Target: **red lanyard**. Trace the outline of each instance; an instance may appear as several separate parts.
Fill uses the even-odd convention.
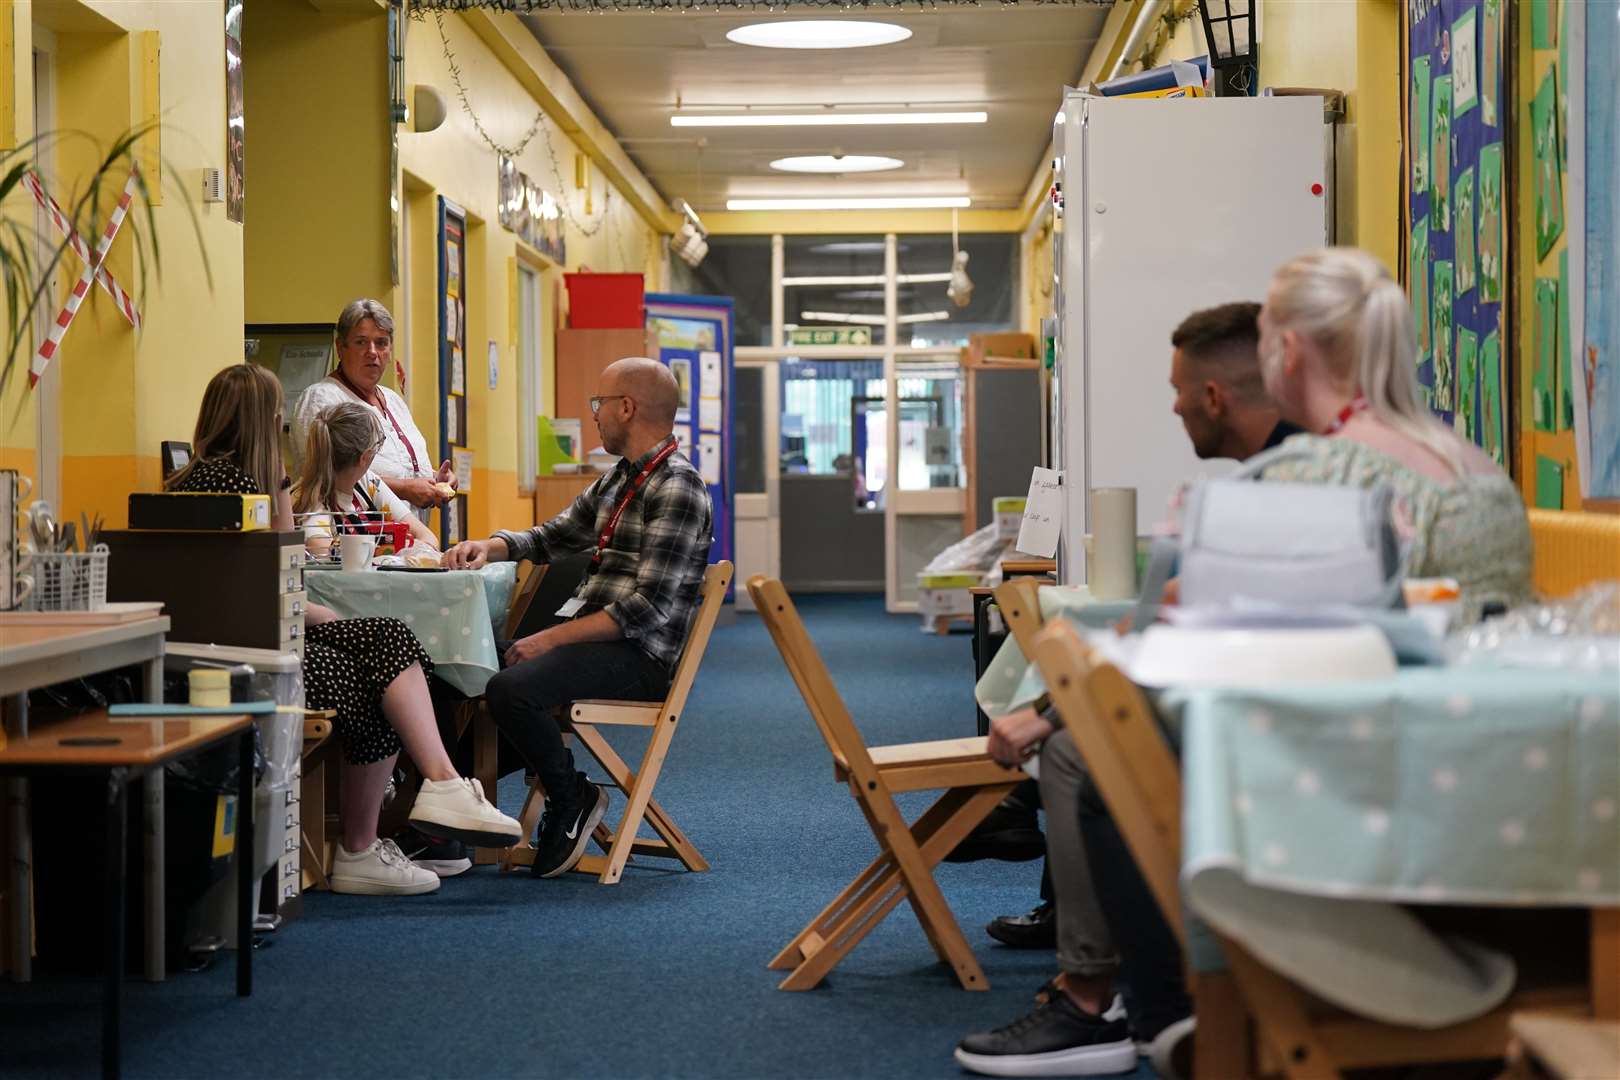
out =
[[[678,444],[672,439],[642,470],[638,476],[628,483],[611,517],[599,537],[599,544],[593,556],[592,563],[593,567],[599,563],[603,553],[609,545],[616,531],[625,509],[645,484],[652,473],[674,453]]]
[[[1334,420],[1322,433],[1326,436],[1331,436],[1340,431],[1351,418],[1358,413],[1367,410],[1370,406],[1365,397],[1358,395],[1355,399],[1342,408]]]
[[[411,461],[413,476],[422,472],[414,449],[398,422],[392,416],[387,406],[386,397],[379,386],[376,393],[379,409],[393,427],[399,439],[406,449]],[[363,402],[365,402],[365,395],[347,379],[340,367],[333,371],[334,376]]]

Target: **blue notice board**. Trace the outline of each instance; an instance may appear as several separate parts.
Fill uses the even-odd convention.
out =
[[[705,477],[713,508],[714,536],[709,562],[735,561],[734,525],[733,410],[733,301],[729,298],[648,293],[645,297],[647,327],[657,335],[660,360],[671,368],[681,389],[681,401],[674,427],[681,451]]]

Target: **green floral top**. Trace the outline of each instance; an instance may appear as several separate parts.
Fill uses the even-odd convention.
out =
[[[1368,487],[1387,481],[1397,494],[1396,509],[1402,539],[1410,544],[1408,577],[1451,577],[1460,584],[1461,619],[1477,622],[1485,605],[1495,602],[1510,608],[1529,601],[1532,547],[1527,516],[1518,489],[1505,473],[1473,474],[1448,484],[1419,474],[1378,449],[1353,440],[1302,434],[1289,438],[1282,446],[1304,454],[1266,467],[1262,475],[1269,480]]]

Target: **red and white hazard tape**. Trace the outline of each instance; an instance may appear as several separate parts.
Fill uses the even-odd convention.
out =
[[[32,172],[26,172],[23,178],[24,185],[51,219],[56,228],[65,238],[69,248],[87,264],[92,261],[92,254],[63,211],[53,198],[46,193],[38,176]],[[136,330],[141,328],[140,314],[132,298],[116,281],[106,267],[102,265],[97,271],[96,280],[114,301],[120,311]]]
[[[30,366],[30,386],[35,385],[51,361],[85,297],[102,266],[108,251],[124,220],[137,186],[138,170],[132,170],[118,203],[109,220],[92,258],[87,261],[85,268]]]

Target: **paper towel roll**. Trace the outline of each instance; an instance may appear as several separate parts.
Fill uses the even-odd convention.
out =
[[[1095,488],[1090,491],[1090,519],[1092,540],[1089,550],[1087,584],[1091,595],[1097,600],[1120,600],[1133,598],[1137,594],[1136,571],[1136,490],[1132,488]]]

